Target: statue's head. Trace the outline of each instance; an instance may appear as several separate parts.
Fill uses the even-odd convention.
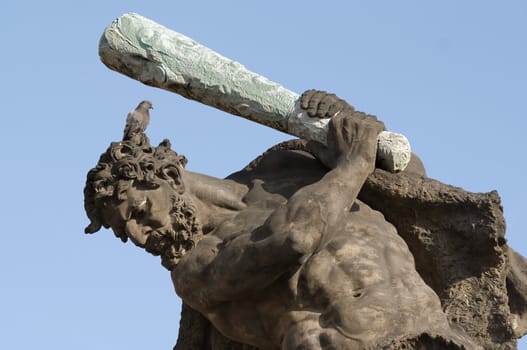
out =
[[[194,214],[194,208],[188,200],[184,200],[184,185],[182,179],[182,173],[186,164],[186,158],[171,150],[169,141],[165,140],[157,147],[151,147],[148,138],[144,137],[112,143],[106,152],[102,154],[96,167],[89,171],[84,191],[86,212],[91,222],[85,230],[86,234],[96,232],[102,227],[111,228],[116,236],[125,242],[129,239],[136,245],[146,249],[151,254],[161,256],[163,266],[170,270],[174,268],[185,252],[191,249],[203,234]]]

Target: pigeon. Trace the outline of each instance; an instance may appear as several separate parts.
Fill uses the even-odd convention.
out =
[[[143,133],[146,129],[150,120],[149,109],[153,109],[153,104],[149,101],[145,100],[145,101],[140,102],[138,106],[133,110],[128,113],[126,121],[126,125],[124,131],[123,140],[130,139],[134,134]]]

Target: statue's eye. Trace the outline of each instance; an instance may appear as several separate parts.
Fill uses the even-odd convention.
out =
[[[146,214],[146,210],[143,208],[134,208],[132,211],[131,217],[137,220],[143,219],[144,218]]]
[[[136,219],[140,219],[144,217],[146,215],[147,211],[147,202],[146,198],[141,201],[136,203],[132,206],[132,217]]]

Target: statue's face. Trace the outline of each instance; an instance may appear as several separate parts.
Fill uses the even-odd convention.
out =
[[[109,221],[113,230],[120,236],[125,235],[132,240],[133,243],[140,247],[144,248],[150,234],[155,231],[162,232],[170,231],[172,227],[171,217],[170,213],[172,209],[173,202],[170,195],[175,192],[163,181],[160,186],[154,189],[148,188],[143,189],[134,185],[127,189],[124,196],[124,200],[115,206]]]
[[[156,188],[133,185],[127,188],[125,192],[121,192],[119,197],[124,200],[107,207],[104,212],[105,218],[117,236],[124,240],[129,238],[134,244],[157,256],[161,256],[161,263],[169,270],[173,269],[184,255],[193,248],[203,235],[196,221],[193,210],[183,198],[168,182],[159,181]]]
[[[117,237],[126,242],[129,238],[136,245],[161,258],[161,263],[169,270],[173,269],[184,255],[193,248],[202,236],[201,228],[190,196],[185,195],[182,174],[187,159],[171,150],[169,141],[165,140],[157,147],[151,147],[148,138],[143,134],[141,140],[127,140],[120,142],[113,142],[108,149],[101,157],[97,166],[88,172],[85,190],[85,208],[91,223],[85,230],[86,234],[96,232],[102,227],[111,227]]]

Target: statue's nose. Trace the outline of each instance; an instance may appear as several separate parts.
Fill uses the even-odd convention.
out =
[[[133,243],[140,247],[144,248],[147,240],[147,235],[145,229],[145,227],[140,226],[135,219],[131,219],[126,222],[125,231],[128,237],[131,239]]]

